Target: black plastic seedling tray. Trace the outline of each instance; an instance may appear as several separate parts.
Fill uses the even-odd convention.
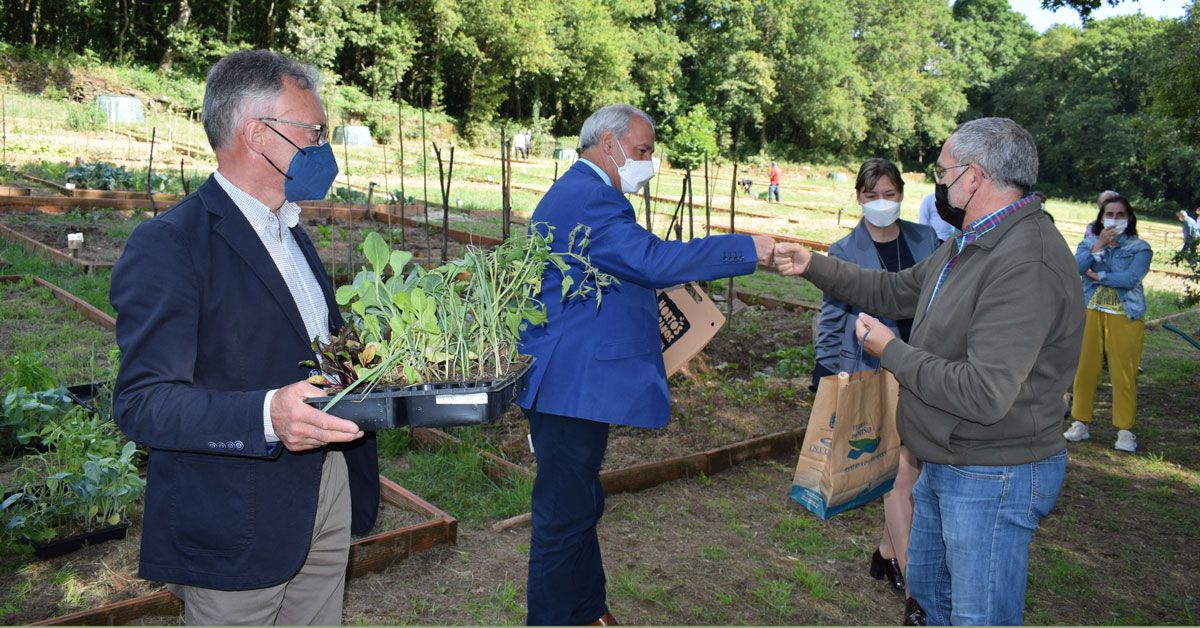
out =
[[[355,422],[362,430],[375,430],[405,427],[450,427],[487,424],[496,421],[524,390],[532,360],[529,359],[502,379],[491,380],[430,383],[362,394],[348,394],[325,412]],[[307,404],[322,409],[332,397],[308,398]]]

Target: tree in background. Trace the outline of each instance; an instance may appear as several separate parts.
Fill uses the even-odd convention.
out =
[[[716,140],[717,122],[710,117],[705,105],[697,104],[690,109],[687,114],[676,118],[669,133],[665,133],[668,147],[668,157],[674,165],[694,168],[703,163],[706,154],[712,159],[717,156],[718,149]]]

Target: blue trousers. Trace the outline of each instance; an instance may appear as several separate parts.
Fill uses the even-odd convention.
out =
[[[780,197],[779,184],[769,184],[768,193],[768,201],[775,200],[773,201],[780,202]]]
[[[1065,450],[1037,462],[1011,466],[949,465],[926,463],[913,490],[914,508],[907,575],[910,593],[927,613],[929,625],[1021,625],[1028,574],[1028,548],[1042,518],[1051,513],[1065,479],[1067,455]]]
[[[609,424],[526,410],[538,467],[532,495],[532,527],[527,586],[527,625],[583,625],[597,620],[607,612],[605,586],[606,582],[596,528],[604,512],[605,495],[599,478],[600,467],[607,448]]]

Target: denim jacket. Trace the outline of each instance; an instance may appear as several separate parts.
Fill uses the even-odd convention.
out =
[[[1146,242],[1135,236],[1120,235],[1117,239],[1117,248],[1106,247],[1099,253],[1093,256],[1092,249],[1099,237],[1093,235],[1087,235],[1078,245],[1075,257],[1081,275],[1085,306],[1090,302],[1098,286],[1106,286],[1116,289],[1127,317],[1131,320],[1138,320],[1144,316],[1146,307],[1142,281],[1149,271],[1152,255],[1152,249]],[[1087,277],[1085,272],[1090,268],[1100,277],[1098,282]]]

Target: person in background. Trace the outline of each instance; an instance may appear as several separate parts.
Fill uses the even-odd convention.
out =
[[[773,198],[776,203],[780,201],[780,187],[781,170],[777,162],[772,161],[769,176],[768,201],[771,202]]]
[[[302,227],[300,201],[324,199],[339,170],[327,139],[327,118],[317,92],[318,71],[270,50],[242,50],[221,58],[208,72],[202,108],[202,123],[217,160],[217,169],[197,191],[133,231],[111,275],[110,301],[117,312],[116,337],[122,357],[113,397],[113,417],[126,436],[150,450],[138,575],[165,583],[183,602],[188,625],[339,625],[341,621],[351,534],[371,530],[380,504],[376,441],[352,422],[331,416],[304,403],[325,393],[306,381],[311,372],[299,362],[314,359],[313,338],[327,340],[343,323],[317,252]]]
[[[512,144],[514,151],[519,159],[527,159],[529,154],[528,149],[528,139],[525,131],[521,130],[516,133],[512,140]]]
[[[896,165],[889,160],[874,158],[862,163],[854,186],[864,216],[853,230],[830,247],[829,256],[855,264],[863,268],[895,273],[913,266],[931,255],[939,244],[934,228],[899,219],[904,193],[904,182]],[[904,595],[908,542],[912,518],[912,487],[919,473],[919,463],[909,450],[902,446],[900,450],[900,462],[893,488],[884,498],[885,523],[880,542],[871,559],[869,573],[876,579],[885,579],[893,593]],[[855,358],[860,355],[855,328],[860,309],[826,294],[820,315],[813,380],[814,391],[820,377],[837,373],[878,368],[878,359],[863,353],[860,365]],[[904,341],[909,341],[912,319],[895,321],[882,316],[877,317]]]
[[[924,261],[896,274],[870,270],[810,251],[798,243],[778,243],[774,259],[781,275],[801,275],[833,296],[894,319],[914,318],[910,342],[905,342],[876,318],[860,312],[856,332],[866,353],[877,357],[899,382],[897,424],[902,439],[924,466],[913,490],[915,508],[910,540],[905,621],[944,625],[1016,625],[1022,622],[1028,576],[1029,547],[1042,519],[1052,512],[1065,478],[1067,454],[1060,426],[1065,406],[1063,398],[1076,367],[1085,320],[1077,266],[1034,193],[1039,161],[1034,137],[1009,118],[982,118],[960,124],[946,141],[935,163],[937,213],[960,233]]]
[[[1103,207],[1106,201],[1112,198],[1120,196],[1119,193],[1113,190],[1104,190],[1098,195],[1097,202],[1098,208]],[[1090,222],[1085,226],[1084,237],[1091,235],[1098,235],[1098,232],[1092,230],[1094,223]]]
[[[607,606],[605,575],[596,528],[604,512],[605,495],[599,476],[611,424],[653,428],[665,427],[670,417],[670,402],[659,331],[659,306],[655,290],[686,282],[749,274],[771,257],[775,241],[768,236],[735,234],[696,238],[686,242],[664,241],[638,224],[627,194],[635,194],[654,176],[655,125],[649,114],[629,105],[608,105],[586,118],[580,133],[581,159],[553,184],[534,211],[530,224],[542,222],[554,229],[553,251],[565,252],[571,232],[580,224],[590,230],[583,238],[590,242],[586,253],[592,265],[620,281],[605,289],[602,302],[562,301],[563,275],[551,264],[543,278],[540,296],[548,321],[544,326],[528,326],[521,332],[520,353],[534,357],[525,391],[517,401],[528,417],[537,470],[532,493],[532,523],[527,589],[528,625],[611,625],[615,622]],[[572,261],[571,280],[580,281],[578,262]]]
[[[1079,244],[1075,255],[1082,281],[1087,309],[1082,348],[1073,386],[1074,396],[1071,409],[1072,423],[1063,436],[1069,441],[1078,442],[1090,438],[1089,425],[1094,417],[1094,399],[1105,356],[1112,385],[1112,423],[1119,430],[1114,449],[1131,453],[1137,450],[1137,439],[1131,430],[1135,423],[1137,400],[1137,372],[1143,348],[1145,303],[1142,281],[1149,271],[1152,255],[1152,248],[1137,235],[1136,216],[1128,200],[1118,195],[1107,199],[1101,207],[1092,227],[1099,235],[1087,235]]]
[[[1192,244],[1200,239],[1200,221],[1187,214],[1186,210],[1179,210],[1177,216],[1182,224],[1182,229],[1183,243],[1180,252],[1186,251]]]
[[[954,227],[941,218],[937,213],[935,205],[935,196],[932,192],[924,198],[921,203],[919,209],[918,224],[929,226],[935,230],[939,242],[943,242],[953,237],[954,233]]]

